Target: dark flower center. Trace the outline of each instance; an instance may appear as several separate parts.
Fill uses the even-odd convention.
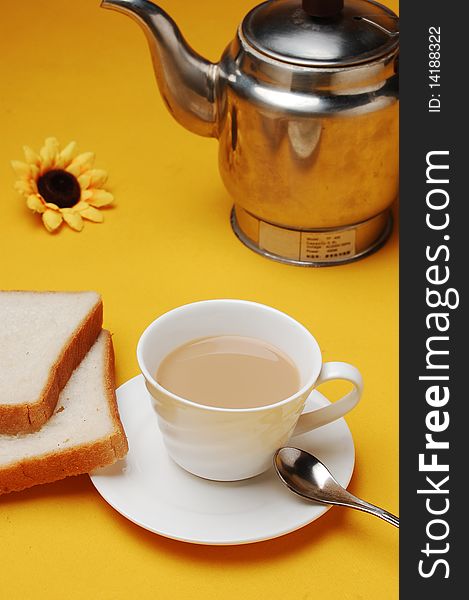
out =
[[[65,170],[59,169],[53,169],[46,172],[39,177],[37,183],[38,190],[43,199],[47,202],[55,204],[60,208],[70,208],[79,202],[81,193],[80,186],[75,176]]]

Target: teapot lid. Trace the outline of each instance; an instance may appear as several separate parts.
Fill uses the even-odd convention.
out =
[[[370,61],[390,53],[399,45],[399,18],[388,8],[372,0],[310,0],[269,0],[251,10],[246,16],[241,26],[242,32],[248,43],[262,53],[272,58],[293,64],[316,67],[333,67],[350,66]]]

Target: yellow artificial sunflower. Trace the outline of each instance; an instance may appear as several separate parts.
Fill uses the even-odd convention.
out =
[[[38,153],[24,145],[25,162],[12,161],[12,165],[18,177],[14,188],[25,197],[28,208],[42,215],[43,224],[49,232],[54,232],[65,222],[74,230],[81,231],[84,225],[83,218],[98,223],[105,219],[99,209],[110,205],[113,201],[113,195],[103,187],[107,179],[107,173],[103,170],[93,168],[94,155],[91,151],[76,155],[76,142],[72,141],[60,151],[59,143],[55,137],[46,138],[44,145]]]

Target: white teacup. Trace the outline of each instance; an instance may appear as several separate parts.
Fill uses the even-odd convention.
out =
[[[363,385],[359,371],[350,364],[342,362],[322,362],[321,352],[315,339],[307,329],[288,315],[266,305],[240,300],[223,299],[197,302],[179,307],[164,314],[150,324],[140,338],[137,349],[138,362],[157,413],[159,426],[168,452],[175,462],[191,473],[204,478],[223,481],[242,480],[262,473],[271,467],[274,452],[293,436],[322,426],[342,417],[356,405],[361,397]],[[156,381],[155,376],[160,363],[171,351],[192,340],[219,335],[235,335],[252,337],[268,342],[286,353],[294,361],[300,376],[300,389],[290,397],[271,405],[252,408],[222,408],[198,404],[169,392]],[[330,405],[302,414],[306,399],[314,388],[325,382],[338,379],[350,381],[354,387],[348,394]]]

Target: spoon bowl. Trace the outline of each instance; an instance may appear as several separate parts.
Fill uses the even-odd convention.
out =
[[[376,516],[399,528],[399,519],[394,515],[353,495],[337,482],[326,466],[312,454],[294,447],[282,447],[274,454],[274,466],[282,482],[293,492],[307,499],[330,505],[339,505],[363,511]]]

